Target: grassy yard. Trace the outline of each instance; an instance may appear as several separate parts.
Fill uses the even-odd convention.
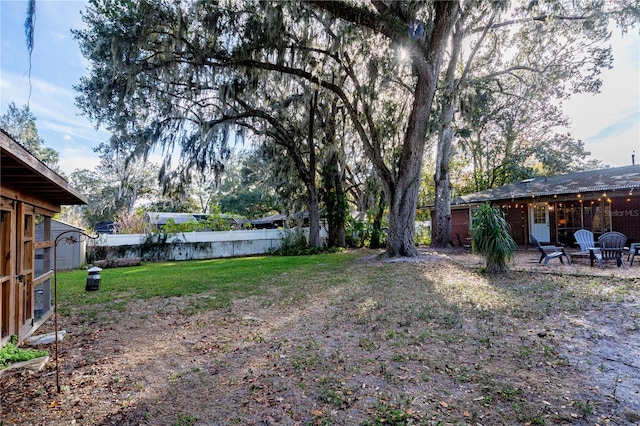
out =
[[[58,280],[63,325],[69,334],[62,347],[62,380],[66,391],[60,396],[52,390],[50,371],[24,381],[4,382],[2,406],[8,424],[44,424],[195,425],[474,425],[633,424],[640,421],[638,358],[640,322],[637,306],[640,287],[635,279],[514,270],[505,275],[485,275],[446,256],[427,252],[418,261],[388,262],[377,260],[376,252],[358,251],[305,257],[268,257],[154,264],[102,271],[100,291],[84,292],[85,272],[60,273]]]
[[[341,253],[315,256],[279,257],[257,257],[157,263],[148,263],[138,267],[106,269],[101,272],[100,291],[85,292],[85,284],[87,276],[86,271],[74,271],[58,274],[60,312],[67,315],[73,307],[83,314],[95,315],[97,306],[102,313],[107,305],[109,310],[124,310],[132,300],[143,300],[156,297],[166,298],[204,294],[209,295],[208,302],[197,306],[192,306],[193,310],[203,309],[228,308],[232,300],[262,294],[268,289],[278,289],[283,299],[287,297],[305,297],[296,287],[295,279],[314,275],[325,277],[338,276],[353,258],[353,254]]]

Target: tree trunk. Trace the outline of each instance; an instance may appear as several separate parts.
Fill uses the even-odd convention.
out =
[[[451,243],[451,196],[450,165],[454,132],[452,126],[455,110],[455,103],[460,87],[455,78],[463,37],[463,25],[462,20],[457,20],[452,39],[452,50],[445,77],[445,88],[443,96],[443,108],[440,132],[438,140],[436,158],[436,165],[434,178],[435,186],[435,211],[432,220],[432,247],[448,247]]]
[[[347,198],[343,186],[342,174],[338,168],[338,173],[334,174],[335,183],[336,197],[338,201],[338,206],[339,210],[337,212],[342,213],[337,216],[333,224],[335,240],[335,246],[345,248],[346,246],[346,222],[348,213]]]
[[[324,125],[324,141],[323,145],[327,154],[327,159],[321,173],[323,185],[323,199],[326,212],[328,227],[328,247],[346,247],[346,220],[348,213],[348,204],[346,195],[343,186],[345,172],[344,159],[341,163],[340,158],[344,156],[344,149],[342,144],[338,145],[336,139],[336,117],[338,113],[338,107],[339,97],[334,95]]]
[[[316,184],[316,159],[314,139],[314,121],[316,108],[317,104],[318,90],[316,89],[310,102],[308,143],[309,145],[309,180],[307,184],[308,193],[309,231],[309,246],[313,248],[318,248],[321,246],[320,239],[320,219],[318,194]]]
[[[372,249],[376,249],[382,247],[380,240],[382,233],[382,222],[384,214],[385,206],[386,206],[384,194],[380,192],[377,197],[378,198],[376,208],[376,212],[374,217],[372,234],[369,247]]]
[[[345,226],[347,211],[346,198],[342,184],[342,175],[339,164],[337,152],[334,151],[331,155],[329,160],[322,173],[324,185],[324,202],[328,224],[328,247],[346,247],[346,235]]]
[[[320,229],[320,224],[319,203],[317,190],[314,184],[312,187],[308,187],[308,201],[309,223],[309,246],[314,248],[318,248],[321,246],[319,233]]]
[[[331,12],[336,16],[370,28],[385,35],[391,40],[411,49],[413,71],[416,76],[412,108],[407,125],[407,129],[398,161],[392,168],[387,168],[377,140],[373,145],[366,142],[363,129],[358,130],[365,143],[365,152],[369,155],[378,174],[383,183],[385,194],[389,203],[389,221],[387,249],[387,256],[414,256],[418,253],[414,243],[414,223],[418,199],[423,154],[431,107],[436,88],[437,78],[443,59],[445,45],[460,12],[459,1],[433,1],[433,18],[423,39],[408,41],[405,29],[397,32],[400,16],[393,16],[393,10],[383,2],[372,2],[379,14],[365,12],[363,8],[348,5],[344,2],[333,2],[313,0],[307,0],[307,4]],[[353,107],[349,110],[355,124],[359,120]]]
[[[435,2],[436,11],[429,46],[421,55],[414,56],[413,63],[414,72],[417,76],[413,104],[398,165],[396,182],[385,182],[385,189],[389,202],[389,230],[387,248],[387,256],[417,256],[417,249],[414,242],[415,222],[425,141],[432,102],[435,94],[438,74],[443,60],[445,43],[456,21],[459,9],[457,2],[443,2]]]
[[[398,166],[397,178],[395,182],[384,181],[385,192],[389,201],[389,222],[387,248],[386,252],[389,257],[402,256],[414,256],[418,254],[414,241],[415,230],[414,225],[417,206],[423,155],[428,124],[428,119],[436,87],[437,70],[440,66],[418,60],[414,67],[418,73],[412,110],[408,123],[407,130]]]
[[[434,218],[432,218],[432,241],[431,245],[435,247],[446,247],[450,245],[451,239],[451,209],[450,205],[451,199],[450,164],[452,149],[453,130],[450,125],[446,125],[441,131],[438,142],[436,165],[436,171],[434,176],[435,186],[435,199]]]

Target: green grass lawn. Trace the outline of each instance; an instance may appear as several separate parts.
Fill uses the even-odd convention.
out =
[[[324,277],[330,282],[335,272],[342,271],[345,265],[353,259],[355,255],[347,253],[335,253],[309,256],[286,257],[282,256],[266,256],[242,258],[154,263],[148,263],[135,267],[105,269],[101,273],[100,290],[89,292],[85,291],[87,272],[82,270],[59,273],[58,278],[59,309],[62,314],[68,313],[70,308],[85,309],[97,304],[110,306],[116,310],[123,309],[127,302],[155,297],[163,298],[194,295],[204,293],[212,293],[215,297],[208,307],[212,308],[227,307],[233,298],[241,298],[265,293],[265,285],[270,288],[276,288],[281,292],[298,291],[291,286],[297,280],[290,280],[292,276],[307,277],[311,275]]]

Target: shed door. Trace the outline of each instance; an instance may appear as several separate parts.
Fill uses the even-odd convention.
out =
[[[18,306],[20,310],[17,317],[20,322],[20,336],[24,336],[30,332],[34,323],[34,286],[33,282],[34,276],[34,252],[35,230],[35,216],[33,207],[20,202],[18,205],[18,214],[16,254],[16,278],[18,289]]]
[[[549,208],[547,204],[541,203],[530,205],[530,231],[536,238],[539,242],[550,242]]]
[[[17,322],[15,318],[16,314],[15,304],[16,300],[15,287],[15,238],[12,232],[15,227],[16,216],[13,207],[13,203],[5,199],[0,199],[0,346],[9,339],[11,335],[16,333]]]

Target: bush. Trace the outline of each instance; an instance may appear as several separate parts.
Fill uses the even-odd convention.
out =
[[[316,254],[320,252],[320,248],[315,248],[309,247],[307,239],[303,232],[295,229],[285,229],[283,232],[283,236],[281,241],[281,245],[279,249],[272,252],[273,254],[285,256],[292,256]]]
[[[14,363],[26,361],[47,355],[49,353],[45,350],[26,349],[18,348],[15,344],[16,339],[12,337],[12,340],[4,345],[0,350],[0,370],[5,368]]]
[[[368,246],[371,248],[375,248],[384,247],[387,242],[387,235],[386,228],[379,229],[375,229],[372,216],[368,214],[366,221],[359,221],[350,216],[348,217],[345,225],[346,229],[346,241],[348,247],[361,248]],[[376,247],[371,247],[371,242],[376,240]]]
[[[505,272],[509,261],[518,247],[510,234],[510,227],[504,216],[503,212],[498,207],[493,207],[487,203],[483,203],[478,209],[473,212],[473,224],[471,232],[473,251],[484,257],[486,261],[486,272],[493,273]]]

